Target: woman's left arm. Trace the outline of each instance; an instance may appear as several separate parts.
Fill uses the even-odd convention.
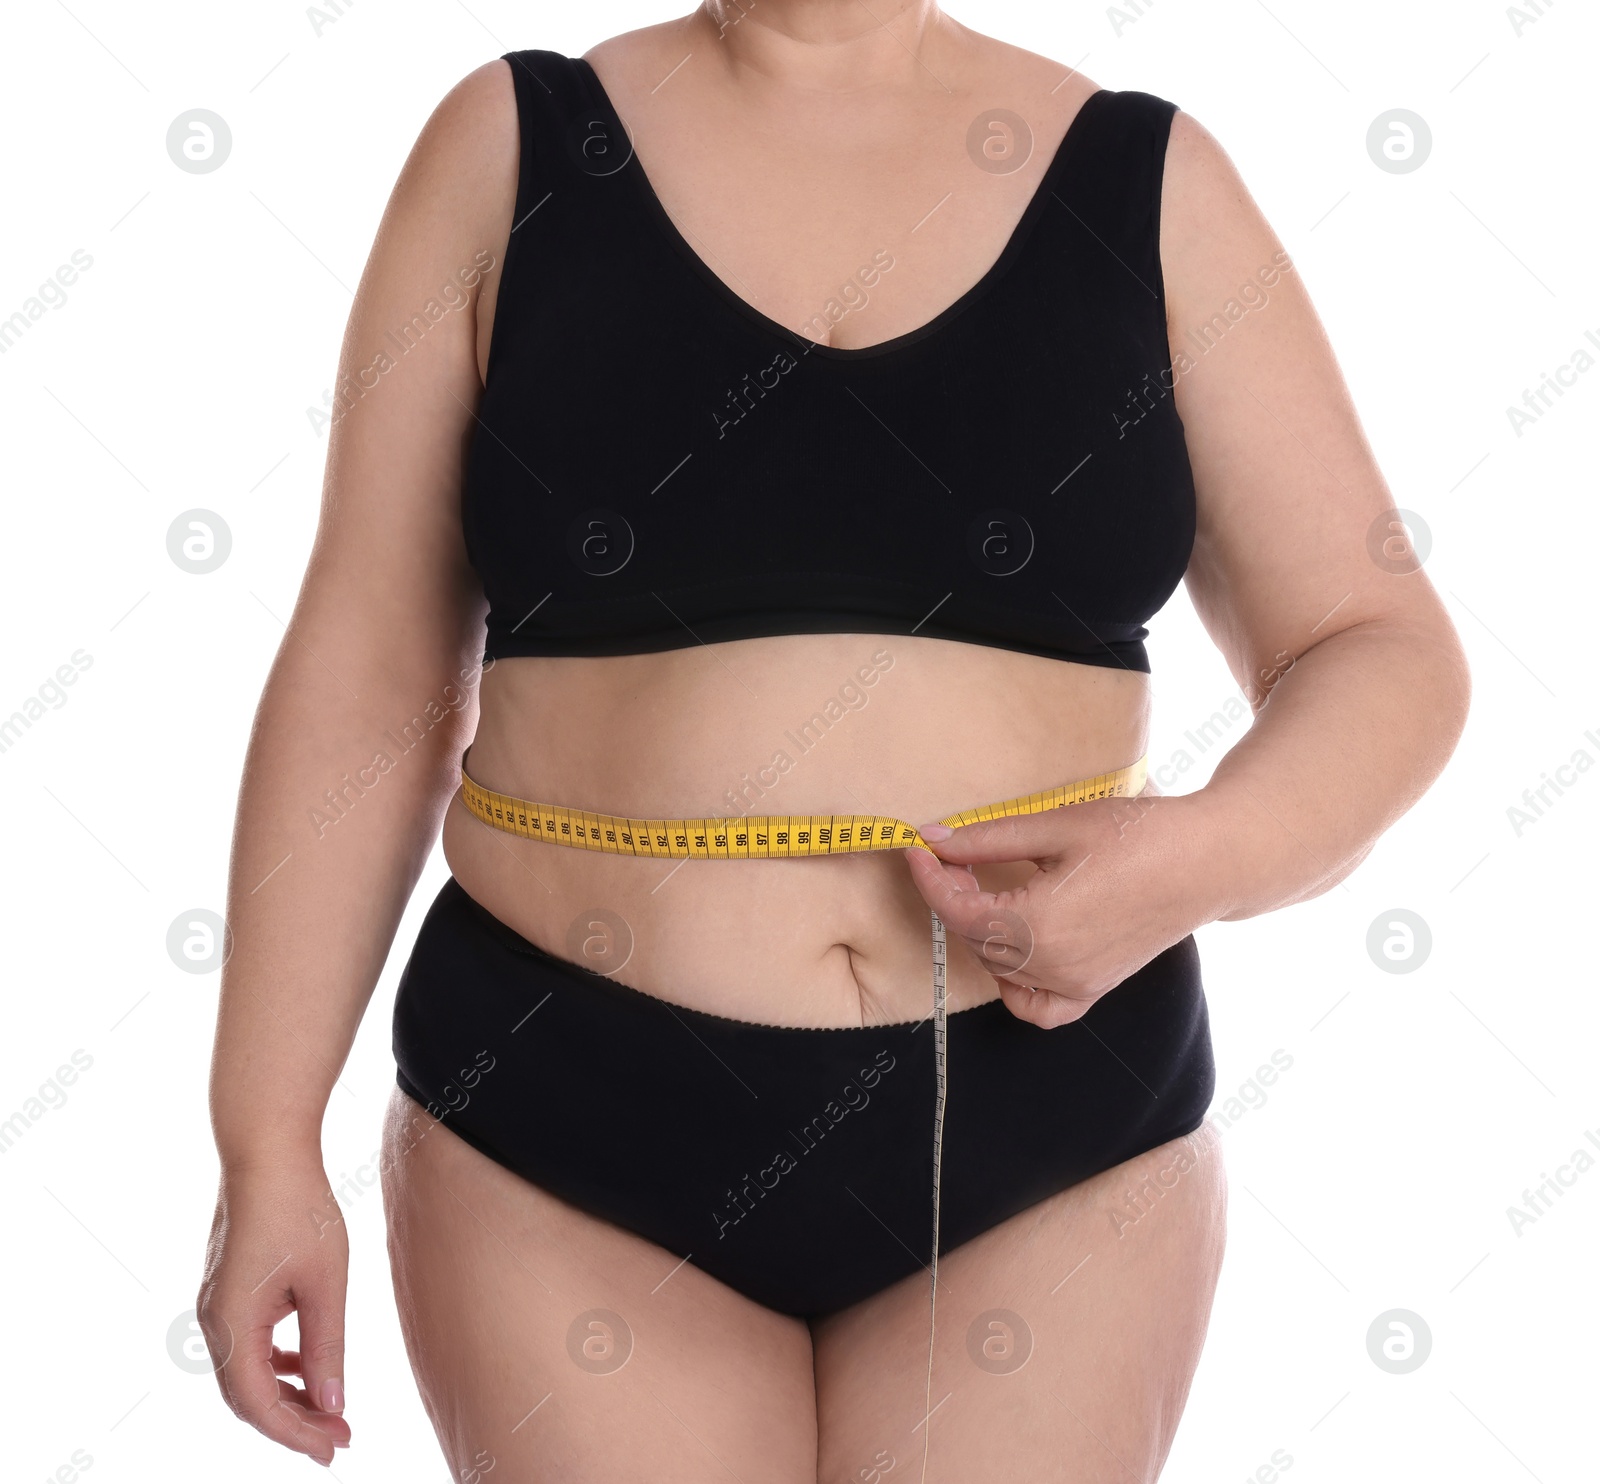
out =
[[[1199,824],[1227,847],[1218,864],[1228,883],[1223,919],[1242,918],[1316,895],[1343,879],[1438,776],[1463,730],[1471,685],[1456,630],[1411,548],[1307,290],[1292,265],[1267,289],[1271,266],[1289,259],[1223,149],[1199,124],[1180,112],[1174,119],[1161,216],[1170,341],[1185,353],[1199,347],[1188,331],[1245,310],[1177,381],[1176,393],[1197,486],[1198,530],[1187,581],[1197,611],[1253,706],[1256,721],[1197,796]]]
[[[1173,120],[1161,210],[1162,257],[1177,406],[1183,421],[1197,495],[1197,536],[1186,580],[1196,609],[1253,707],[1254,723],[1202,789],[1188,795],[1082,805],[1044,815],[964,827],[936,847],[954,866],[1027,858],[1041,868],[1027,886],[1004,894],[981,892],[966,871],[942,869],[923,852],[911,852],[917,884],[954,934],[987,952],[1009,1008],[1042,1026],[1073,1020],[1122,978],[1204,922],[1243,918],[1315,896],[1343,879],[1440,773],[1464,726],[1471,684],[1459,640],[1439,598],[1412,553],[1327,338],[1297,272],[1222,148],[1199,124],[1181,112]],[[1027,962],[1013,971],[992,945],[1010,935],[1023,939]]]

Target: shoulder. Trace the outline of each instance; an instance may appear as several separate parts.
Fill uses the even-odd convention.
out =
[[[1237,210],[1249,202],[1249,194],[1232,159],[1215,136],[1199,120],[1181,109],[1174,109],[1166,151],[1165,194],[1167,204],[1191,226],[1199,226],[1207,212],[1219,208]]]
[[[945,17],[942,22],[949,28],[962,63],[960,76],[945,80],[980,105],[1010,107],[1030,121],[1042,125],[1045,133],[1059,135],[1081,106],[1096,92],[1105,91],[1091,78],[1071,65],[966,27]]]
[[[582,60],[599,66],[609,76],[622,82],[631,93],[635,84],[647,94],[659,85],[663,78],[685,60],[684,26],[692,17],[686,16],[674,20],[639,28],[602,40],[581,54]]]
[[[1171,318],[1212,305],[1220,293],[1226,299],[1241,283],[1254,278],[1271,288],[1280,274],[1292,268],[1286,251],[1223,145],[1200,121],[1180,109],[1173,114],[1166,152],[1160,215],[1161,255]]]
[[[461,79],[435,104],[412,145],[391,192],[364,273],[359,308],[371,300],[387,308],[409,306],[418,295],[485,251],[499,257],[507,239],[516,196],[520,155],[517,107],[508,63],[501,58],[482,65]]]
[[[433,154],[459,156],[515,141],[517,133],[517,115],[512,58],[501,57],[484,63],[457,82],[436,105],[418,140]]]
[[[511,67],[503,57],[483,64],[457,82],[435,105],[414,142],[397,185],[397,195],[426,198],[436,208],[464,213],[469,222],[477,222],[515,180],[519,151],[518,109]]]

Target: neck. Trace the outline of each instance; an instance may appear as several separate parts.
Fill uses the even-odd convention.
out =
[[[705,0],[687,20],[697,50],[715,48],[718,61],[733,80],[759,79],[804,91],[841,94],[864,90],[926,84],[930,79],[926,54],[937,33],[951,25],[934,0],[876,0],[869,11],[859,0]]]

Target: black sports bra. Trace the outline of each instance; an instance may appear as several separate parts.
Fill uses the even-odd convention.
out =
[[[467,552],[489,599],[486,657],[619,655],[778,634],[853,632],[938,637],[1089,664],[1148,671],[1144,626],[1182,580],[1194,540],[1195,496],[1182,425],[1174,406],[1158,235],[1163,161],[1175,105],[1141,92],[1101,90],[1084,102],[1001,255],[974,285],[922,327],[863,349],[828,348],[770,319],[729,289],[670,222],[592,68],[583,60],[535,49],[510,54],[522,139],[516,204],[462,500]],[[895,261],[886,243],[806,328],[834,322],[873,293]]]

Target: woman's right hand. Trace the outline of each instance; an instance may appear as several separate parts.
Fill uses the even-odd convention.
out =
[[[275,1441],[329,1466],[336,1448],[349,1446],[350,1429],[343,1417],[343,1326],[349,1246],[343,1217],[318,1159],[295,1163],[224,1169],[196,1309],[223,1397],[234,1414]],[[281,1350],[272,1343],[274,1326],[292,1312],[298,1316],[298,1350]],[[302,1386],[278,1378],[286,1375],[300,1377]]]

